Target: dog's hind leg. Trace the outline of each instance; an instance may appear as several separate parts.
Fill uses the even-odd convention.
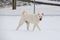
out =
[[[24,22],[25,21],[21,19],[19,22],[18,26],[16,30],[18,30]]]
[[[27,25],[27,29],[29,32],[29,22],[27,21],[25,21]]]

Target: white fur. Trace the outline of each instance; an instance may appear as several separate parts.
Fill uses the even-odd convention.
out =
[[[38,24],[40,20],[39,19],[44,15],[42,14],[37,13],[39,14],[29,14],[25,11],[23,11],[21,17],[20,21],[16,30],[18,30],[25,21],[27,25],[27,30],[29,30],[29,25],[30,23],[34,24],[34,26],[33,30],[34,30],[36,26],[40,31],[39,25],[38,27]]]

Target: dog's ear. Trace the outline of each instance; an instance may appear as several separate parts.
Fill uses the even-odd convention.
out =
[[[41,14],[44,15],[44,13]]]
[[[38,13],[38,15],[44,15],[44,13],[40,13],[42,14]]]

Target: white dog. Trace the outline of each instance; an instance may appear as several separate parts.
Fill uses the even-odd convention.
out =
[[[38,25],[39,21],[43,20],[42,19],[43,13],[39,14],[41,13],[35,14],[29,14],[25,11],[22,12],[24,13],[22,13],[20,21],[18,26],[16,30],[18,30],[24,22],[27,24],[27,30],[29,30],[29,24],[31,23],[35,24],[34,25],[33,31],[34,30],[36,26],[40,31],[40,29]]]

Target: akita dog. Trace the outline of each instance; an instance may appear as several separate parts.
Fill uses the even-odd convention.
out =
[[[30,23],[34,24],[33,30],[34,30],[36,26],[40,31],[39,24],[38,26],[39,21],[41,21],[44,14],[43,13],[33,14],[29,14],[25,11],[23,11],[21,17],[20,21],[19,22],[18,26],[16,30],[17,30],[22,26],[20,25],[24,24],[24,21],[27,25],[27,30],[29,30],[29,25]]]

